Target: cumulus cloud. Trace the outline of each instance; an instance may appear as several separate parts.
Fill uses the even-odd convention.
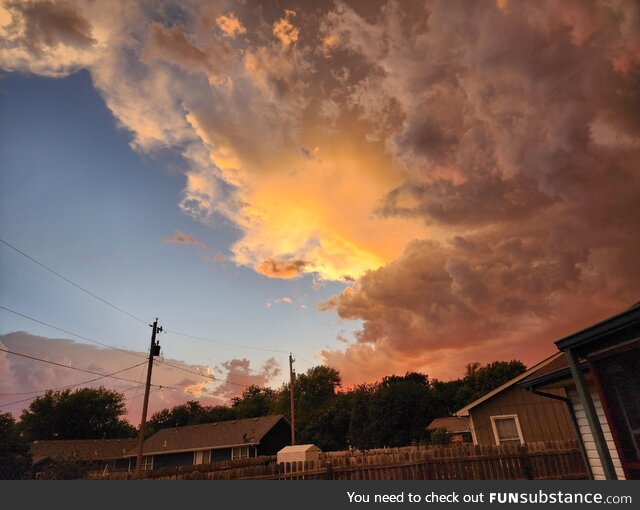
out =
[[[263,387],[270,383],[276,377],[281,374],[281,370],[278,364],[274,358],[269,358],[258,371],[252,370],[250,360],[244,358],[240,359],[233,359],[222,363],[215,368],[215,372],[223,375],[224,381],[212,394],[228,401],[232,398],[241,395],[245,388],[252,385]]]
[[[58,389],[102,386],[123,393],[127,399],[127,419],[136,426],[140,419],[146,369],[146,353],[105,349],[64,339],[45,338],[22,332],[16,332],[0,336],[0,348],[66,365],[103,374],[110,374],[135,365],[141,365],[119,373],[117,377],[131,380],[131,382],[108,378],[93,381],[97,376],[0,352],[0,407],[12,402],[23,401],[8,407],[2,407],[2,412],[10,412],[19,417],[21,410],[28,407],[31,399],[49,389]],[[160,357],[153,367],[153,384],[166,388],[153,387],[150,395],[148,417],[157,411],[184,403],[189,400],[197,400],[203,405],[228,405],[231,397],[240,394],[246,385],[266,386],[281,373],[275,358],[268,359],[259,371],[254,371],[248,359],[235,359],[224,362],[213,368],[202,365],[193,365],[177,360]]]
[[[325,32],[341,42],[333,50],[347,49],[372,66],[366,87],[377,91],[375,103],[365,94],[347,95],[344,106],[360,109],[364,117],[380,116],[388,103],[403,117],[399,125],[389,118],[385,144],[407,171],[407,179],[381,200],[378,215],[421,220],[434,229],[432,239],[412,241],[397,260],[367,273],[350,288],[319,306],[336,311],[341,318],[365,321],[355,343],[344,351],[324,351],[325,359],[338,366],[358,366],[357,358],[375,367],[378,360],[399,358],[438,374],[459,372],[472,355],[472,346],[485,346],[474,355],[488,362],[500,352],[519,352],[532,363],[554,339],[618,311],[636,301],[640,272],[633,262],[640,253],[633,237],[640,211],[637,200],[640,182],[635,160],[640,156],[637,123],[640,105],[631,74],[640,72],[640,55],[630,44],[628,26],[639,28],[638,8],[631,3],[539,3],[513,8],[506,1],[495,7],[487,3],[427,2],[428,17],[413,17],[398,4],[388,3],[383,20],[373,23],[342,3],[327,17]],[[457,357],[454,365],[442,365],[454,351]],[[617,64],[620,57],[631,67]]]
[[[228,15],[219,16],[216,20],[216,23],[222,32],[226,37],[234,37],[240,34],[246,33],[246,28],[242,24],[235,14],[231,13]]]
[[[283,45],[290,46],[298,41],[300,31],[299,28],[295,27],[291,21],[296,15],[296,11],[285,10],[284,16],[278,20],[273,25],[273,32]]]
[[[127,400],[127,419],[136,426],[140,419],[146,367],[146,353],[123,350],[105,349],[64,339],[39,337],[21,331],[0,336],[0,344],[4,349],[101,374],[112,374],[128,367],[135,367],[117,374],[117,377],[131,380],[125,381],[109,378],[95,380],[98,376],[8,354],[3,352],[0,361],[2,372],[2,393],[15,395],[1,395],[0,405],[27,399],[9,407],[3,407],[2,411],[19,416],[22,409],[27,408],[31,399],[49,389],[63,389],[67,387],[101,386],[124,393]],[[224,400],[208,394],[215,385],[207,375],[211,374],[209,367],[187,364],[180,360],[165,359],[175,367],[156,362],[153,371],[153,383],[166,389],[152,388],[149,403],[149,415],[166,407],[171,407],[198,398],[202,404],[223,404]],[[203,373],[202,377],[190,372]]]
[[[172,149],[186,160],[180,209],[206,224],[224,216],[243,232],[230,250],[232,260],[271,277],[290,278],[312,272],[316,281],[352,279],[346,291],[320,305],[345,320],[363,321],[362,331],[346,350],[324,351],[325,358],[346,373],[357,373],[351,368],[414,365],[447,373],[470,357],[511,351],[530,353],[529,363],[557,335],[588,324],[637,301],[639,246],[637,242],[640,144],[640,9],[634,1],[563,2],[548,0],[527,3],[446,1],[408,2],[318,2],[311,11],[295,2],[238,5],[232,15],[224,2],[191,2],[174,10],[147,3],[70,3],[38,1],[5,4],[1,61],[3,69],[57,76],[85,67],[120,125],[130,131],[135,150]]]

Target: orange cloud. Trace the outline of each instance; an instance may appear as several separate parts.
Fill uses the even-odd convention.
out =
[[[293,259],[286,260],[269,258],[262,261],[255,266],[255,270],[260,273],[271,278],[281,278],[286,279],[295,278],[301,276],[303,271],[308,264],[305,260]]]
[[[171,244],[192,244],[197,246],[204,247],[204,243],[198,239],[190,235],[180,231],[176,230],[172,236],[167,236],[163,238],[163,242]]]
[[[235,14],[231,13],[228,15],[219,16],[216,20],[216,23],[222,32],[226,37],[234,37],[240,34],[246,33],[246,29],[238,19]]]

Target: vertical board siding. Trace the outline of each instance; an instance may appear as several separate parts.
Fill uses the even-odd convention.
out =
[[[511,387],[470,410],[478,444],[487,444],[496,445],[491,424],[491,416],[517,414],[525,443],[537,441],[557,441],[577,439],[574,430],[570,415],[564,402],[536,395],[522,388]]]
[[[583,441],[592,470],[594,479],[605,479],[603,467],[595,446],[595,442],[588,423],[583,405],[575,388],[568,388],[567,395],[571,401],[576,417]],[[590,386],[590,392],[603,433],[618,479],[625,480],[624,472],[620,460],[598,393]]]

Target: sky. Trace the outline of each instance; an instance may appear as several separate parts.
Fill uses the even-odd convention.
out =
[[[627,308],[639,300],[640,261],[640,5],[632,0],[515,2],[509,1],[175,1],[1,1],[0,9],[0,239],[0,348],[101,374],[116,373],[127,381],[106,378],[91,382],[126,392],[131,422],[139,415],[143,363],[153,319],[160,319],[162,355],[154,370],[151,412],[196,398],[204,404],[225,403],[251,383],[278,388],[288,377],[288,353],[294,353],[298,373],[322,362],[340,370],[345,388],[414,370],[445,380],[461,376],[468,362],[520,359],[528,366],[555,352],[553,341]],[[0,411],[18,413],[38,391],[75,384],[98,376],[0,351]],[[105,304],[12,249],[10,245],[109,303]]]

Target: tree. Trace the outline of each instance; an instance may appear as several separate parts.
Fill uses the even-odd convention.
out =
[[[234,409],[224,406],[202,406],[196,401],[188,401],[187,403],[175,406],[171,409],[164,409],[155,413],[147,423],[146,432],[147,438],[161,429],[182,426],[231,420],[236,419],[236,413]]]
[[[23,479],[29,477],[32,463],[29,451],[29,444],[20,433],[11,414],[8,413],[4,414],[0,414],[0,479],[8,480],[11,479]]]
[[[506,361],[498,361],[490,363],[484,366],[477,362],[471,363],[467,365],[465,375],[460,382],[453,398],[453,404],[458,409],[477,399],[525,371],[527,367],[520,361],[516,360]]]
[[[241,396],[232,398],[232,406],[236,413],[238,419],[265,416],[273,413],[275,406],[275,396],[276,392],[270,388],[263,388],[256,385],[251,385],[244,390]]]
[[[429,380],[426,375],[414,372],[410,372],[402,376],[393,376],[385,377],[376,386],[371,401],[371,418],[376,425],[373,438],[375,446],[404,446],[417,443],[426,438],[425,426],[441,412],[435,400]]]
[[[19,427],[30,440],[69,439],[94,439],[136,437],[136,429],[127,422],[121,418],[126,412],[124,394],[101,388],[83,388],[75,390],[49,391],[43,396],[39,397],[32,401],[28,409],[24,410],[21,416]]]

